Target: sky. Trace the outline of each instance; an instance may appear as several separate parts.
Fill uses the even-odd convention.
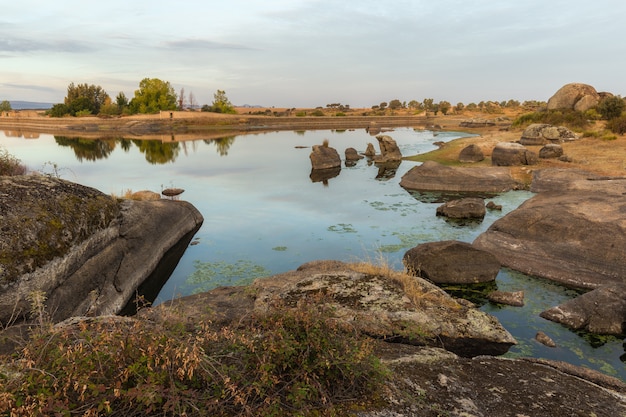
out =
[[[157,78],[171,83],[177,93],[193,94],[198,104],[211,104],[215,92],[222,89],[233,104],[284,107],[314,107],[337,103],[363,108],[395,99],[403,101],[430,99],[467,103],[494,100],[547,100],[562,86],[573,81],[589,84],[599,90],[626,96],[626,3],[622,0],[395,0],[391,1],[351,0],[97,0],[0,0],[0,99],[58,103],[63,101],[70,83],[99,85],[113,98],[122,91],[131,99],[143,78]]]

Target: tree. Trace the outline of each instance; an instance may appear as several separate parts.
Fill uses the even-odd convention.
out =
[[[68,107],[70,113],[73,117],[77,113],[83,113],[99,114],[102,106],[110,102],[110,97],[101,86],[89,85],[86,83],[75,85],[72,81],[67,88],[67,95],[64,100],[64,104]]]
[[[427,98],[423,100],[423,105],[424,109],[426,112],[434,110],[433,109],[433,107],[434,99],[430,98]]]
[[[188,96],[189,106],[190,109],[195,110],[197,107],[197,103],[194,95],[193,92],[190,92]]]
[[[162,110],[177,110],[177,97],[173,88],[169,83],[156,78],[144,78],[139,85],[139,89],[135,91],[135,96],[130,102],[129,107],[133,113],[156,113]]]
[[[408,108],[410,109],[417,110],[421,110],[422,108],[422,104],[416,100],[410,100],[408,104]]]
[[[181,88],[180,93],[178,99],[178,106],[179,110],[184,110],[185,104],[185,92],[184,88]]]
[[[11,111],[12,109],[10,102],[7,100],[2,100],[4,101],[0,102],[0,111],[4,112]]]
[[[206,110],[204,106],[202,110],[207,111],[218,113],[235,114],[236,110],[227,97],[225,90],[217,90],[214,96],[214,100],[211,106],[207,106]]]
[[[68,106],[66,104],[62,103],[58,103],[53,105],[51,109],[46,112],[46,113],[52,117],[62,117],[67,115],[70,114],[70,110]]]
[[[448,102],[444,100],[439,102],[439,111],[441,111],[442,112],[444,116],[449,112],[452,107],[452,105]]]
[[[458,112],[462,112],[464,110],[465,106],[462,102],[459,102],[455,107],[455,111]]]
[[[626,102],[619,96],[610,96],[601,100],[597,106],[597,110],[603,118],[607,120],[611,120],[620,117],[626,106]]]
[[[396,110],[402,108],[403,106],[402,102],[398,99],[394,99],[389,102],[389,109],[394,110]]]

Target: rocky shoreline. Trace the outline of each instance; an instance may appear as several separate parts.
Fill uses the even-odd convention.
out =
[[[587,415],[609,416],[626,415],[626,385],[623,381],[565,364],[545,361],[497,358],[516,342],[495,319],[452,297],[427,281],[401,273],[332,261],[321,261],[302,265],[298,270],[258,280],[248,287],[221,288],[140,311],[132,320],[154,321],[175,313],[192,323],[207,320],[227,327],[254,311],[267,311],[276,300],[297,309],[299,300],[319,297],[356,330],[375,339],[378,354],[395,374],[376,409],[352,413],[361,416],[464,415],[487,416],[550,415],[554,416]],[[0,297],[5,342],[8,322],[30,315],[28,297],[33,291],[44,291],[54,322],[75,317],[64,325],[79,326],[83,316],[100,316],[119,313],[141,283],[146,280],[169,251],[178,246],[184,248],[202,222],[202,215],[185,201],[116,201],[98,191],[49,177],[2,177],[0,216],[9,226],[0,231],[0,246],[4,253],[17,248],[23,251],[2,259]],[[586,170],[562,169],[562,162],[545,161],[532,168],[532,182],[519,181],[519,167],[478,166],[451,168],[429,162],[416,178],[403,180],[405,189],[436,189],[451,187],[449,177],[464,178],[462,191],[471,191],[490,178],[496,184],[487,191],[529,187],[538,194],[517,210],[502,218],[472,244],[475,248],[493,254],[502,265],[581,288],[598,289],[618,298],[610,306],[624,306],[623,291],[606,291],[605,284],[624,285],[626,249],[624,238],[626,181],[617,176]],[[605,316],[606,310],[593,309],[582,319],[563,307],[550,317],[574,317],[589,330],[611,328],[615,334],[623,334],[626,309],[610,308],[611,317]],[[54,244],[52,250],[28,251],[43,240]],[[25,228],[6,219],[31,218],[34,226]],[[76,198],[88,204],[89,209],[66,203]],[[594,299],[591,304],[607,304],[606,298]],[[487,139],[481,145],[490,154]],[[507,132],[502,136],[510,139],[514,133]],[[287,121],[283,128],[294,129]]]

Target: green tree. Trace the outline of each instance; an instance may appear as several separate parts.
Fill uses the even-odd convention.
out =
[[[597,110],[603,118],[607,120],[611,120],[620,117],[626,106],[625,100],[618,96],[610,96],[601,100],[597,106]]]
[[[452,106],[450,105],[452,104],[446,101],[440,101],[438,105],[440,111],[445,115],[449,112]]]
[[[463,111],[465,107],[464,103],[460,102],[455,106],[455,111],[457,112],[461,112]]]
[[[427,98],[423,100],[423,106],[425,111],[427,112],[429,111],[433,111],[434,99],[431,98]]]
[[[156,113],[162,110],[177,110],[177,97],[173,88],[169,83],[156,78],[144,78],[139,85],[139,89],[135,91],[134,98],[130,101],[129,106],[133,113]]]
[[[75,85],[72,81],[67,88],[67,95],[65,98],[64,103],[69,109],[69,114],[74,115],[79,112],[84,113],[88,111],[93,114],[98,114],[103,105],[110,103],[110,97],[101,86],[85,84],[87,83]]]
[[[217,90],[214,94],[214,98],[213,102],[211,106],[203,106],[202,111],[208,111],[217,113],[234,114],[236,113],[235,108],[229,100],[224,90]]]
[[[398,99],[394,99],[389,102],[389,109],[394,110],[395,110],[399,109],[403,107],[402,102]]]
[[[421,103],[416,100],[410,100],[408,103],[408,108],[414,110],[421,110],[422,108],[422,103]]]
[[[11,111],[12,109],[10,102],[7,100],[2,100],[4,101],[0,102],[0,111]]]
[[[70,114],[70,109],[66,104],[62,103],[58,103],[53,105],[51,109],[46,112],[49,116],[54,117],[62,117],[67,115]]]

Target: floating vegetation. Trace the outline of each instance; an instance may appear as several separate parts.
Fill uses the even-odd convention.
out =
[[[187,279],[185,283],[188,287],[193,287],[192,293],[196,294],[210,290],[220,286],[239,285],[246,285],[251,283],[254,279],[270,275],[272,273],[261,265],[258,265],[246,260],[239,260],[234,263],[228,263],[223,261],[213,262],[202,262],[197,260],[193,262],[196,269]]]
[[[331,232],[344,233],[357,233],[356,229],[353,228],[352,224],[350,224],[340,223],[340,224],[329,226],[327,230]]]
[[[287,246],[275,246],[277,247],[273,247],[272,250],[277,251],[287,251]]]
[[[456,298],[463,298],[479,306],[481,306],[489,302],[487,298],[489,293],[498,289],[497,282],[493,281],[491,282],[468,284],[440,284],[439,286],[450,295]]]

